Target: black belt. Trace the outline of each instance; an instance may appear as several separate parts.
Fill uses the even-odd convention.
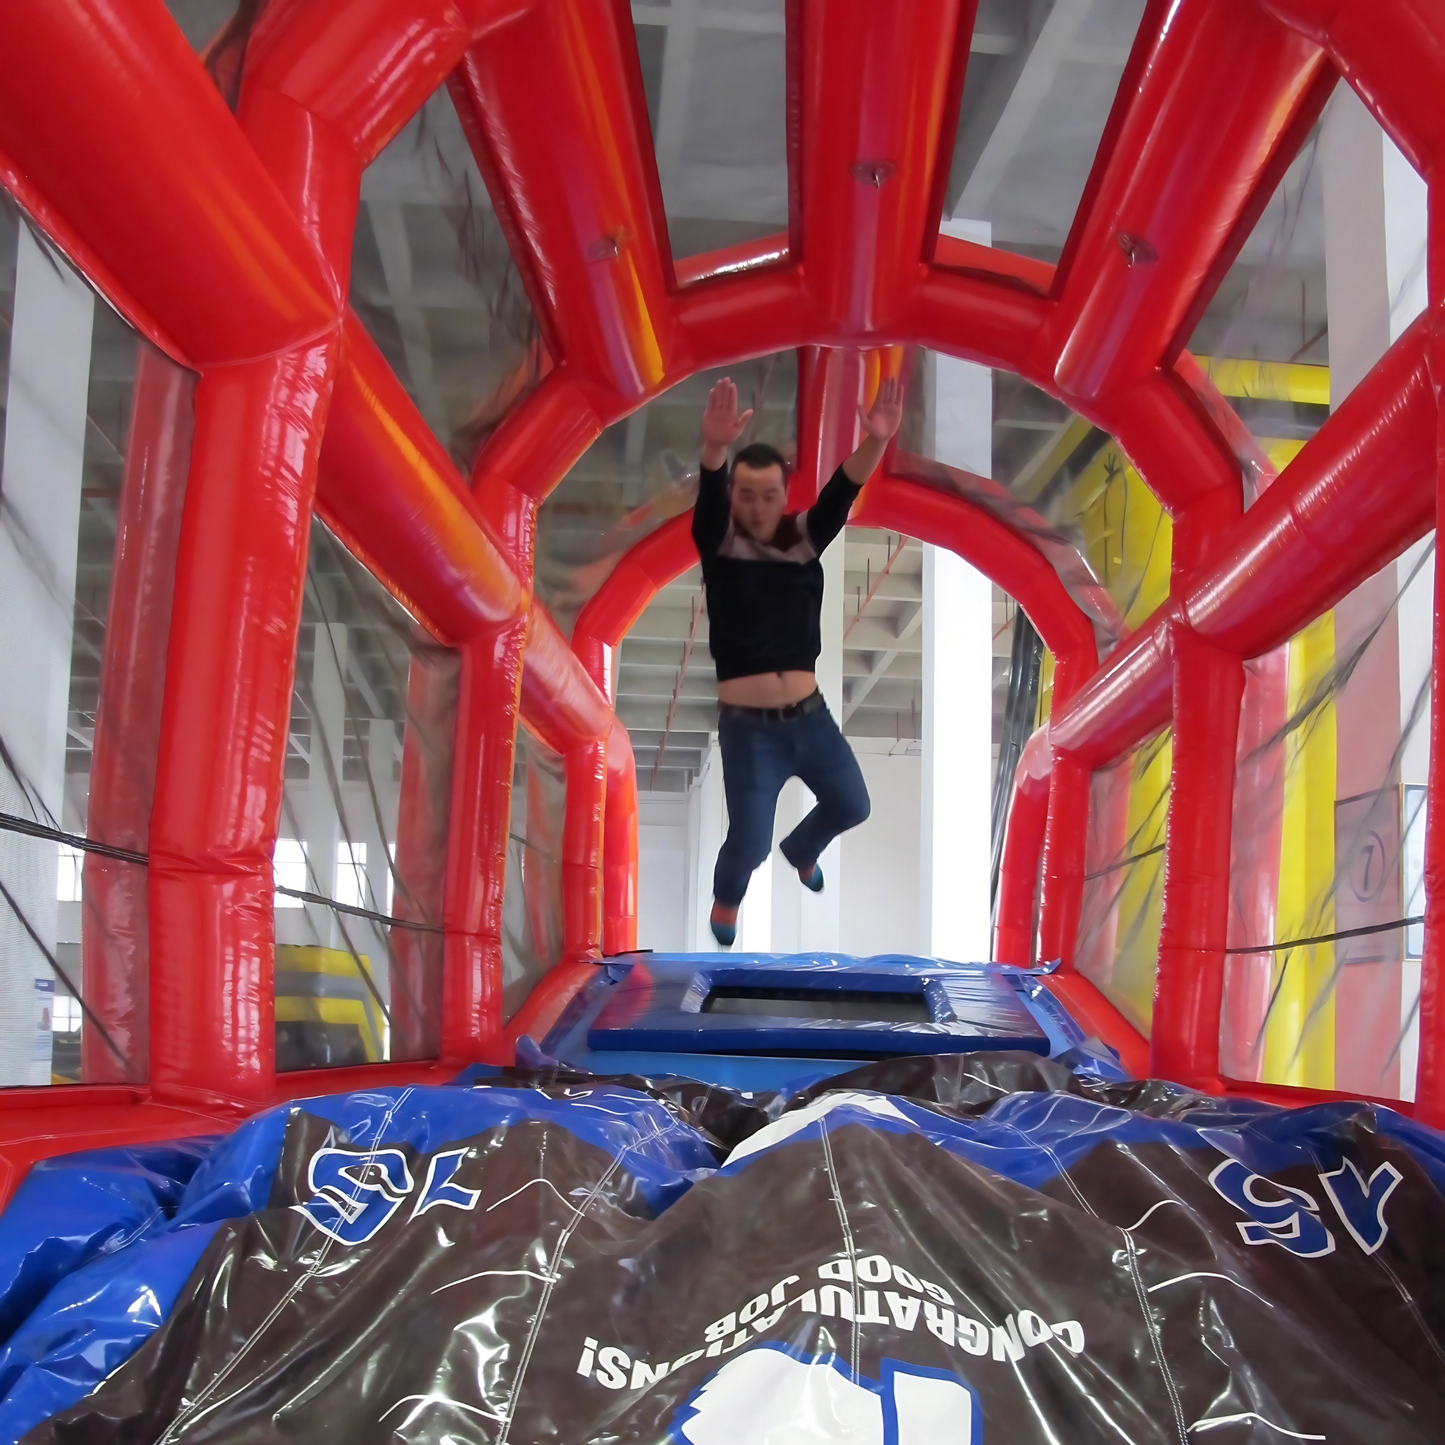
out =
[[[812,694],[796,703],[784,707],[772,708],[751,707],[719,702],[719,716],[728,716],[751,722],[784,722],[807,716],[825,707],[825,700],[820,690],[815,690]]]

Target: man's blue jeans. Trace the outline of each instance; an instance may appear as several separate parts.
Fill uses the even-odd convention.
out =
[[[752,873],[771,853],[776,803],[782,787],[790,777],[799,777],[817,799],[816,805],[779,846],[785,858],[797,869],[812,866],[833,838],[868,819],[871,804],[857,759],[825,706],[802,717],[778,721],[742,717],[725,710],[720,718],[719,734],[730,828],[716,861],[713,897],[724,906],[735,907],[742,901]]]

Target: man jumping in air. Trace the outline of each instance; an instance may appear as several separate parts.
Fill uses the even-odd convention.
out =
[[[719,698],[719,730],[729,828],[715,867],[711,929],[721,946],[734,943],[738,911],[752,873],[769,856],[778,794],[789,777],[799,777],[817,799],[816,805],[779,847],[806,887],[818,893],[825,885],[818,859],[832,839],[867,819],[871,806],[859,765],[818,689],[814,668],[821,649],[820,614],[825,585],[820,555],[842,529],[859,490],[876,468],[901,421],[903,391],[899,379],[883,379],[871,412],[859,408],[865,436],[806,511],[787,515],[785,461],[773,447],[758,442],[740,449],[727,476],[728,452],[754,413],[738,414],[737,388],[726,377],[711,389],[701,428],[701,482],[691,528],[701,559]]]

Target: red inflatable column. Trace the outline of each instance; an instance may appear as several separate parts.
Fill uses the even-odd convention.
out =
[[[254,1104],[270,1103],[274,1088],[273,910],[272,845],[281,803],[296,646],[318,452],[334,348],[330,337],[270,359],[208,370],[196,389],[196,428],[178,551],[150,843],[151,1081],[157,1098],[202,1102],[219,1098]]]
[[[1244,674],[1240,658],[1207,645],[1184,627],[1175,626],[1173,640],[1174,713],[1171,789],[1168,813],[1161,928],[1150,1045],[1152,1076],[1184,1081],[1213,1081],[1219,1074],[1220,1019],[1229,910],[1229,882],[1234,780]]]
[[[1052,759],[1045,728],[1040,728],[1030,737],[1017,764],[1000,865],[994,958],[998,962],[1026,966],[1033,961],[1035,910],[1040,865],[1048,813]]]
[[[1039,960],[1045,962],[1059,959],[1064,971],[1072,971],[1082,906],[1084,861],[1088,825],[1091,769],[1071,754],[1054,749],[1044,840],[1040,891]],[[1083,655],[1059,658],[1055,671],[1052,710],[1055,714],[1079,689],[1092,668],[1090,659]]]
[[[566,799],[562,859],[563,925],[563,963],[600,957],[602,936],[602,867],[606,773],[606,741],[598,741],[577,746],[566,755]]]
[[[107,617],[87,817],[88,837],[131,851],[147,852],[157,759],[176,556],[193,428],[192,402],[195,376],[143,342],[138,350]],[[141,866],[89,853],[84,862],[83,996],[130,1066],[126,1068],[94,1028],[82,1032],[82,1079],[91,1083],[141,1082],[149,1072],[147,874]]]
[[[603,839],[603,953],[610,955],[633,951],[637,945],[638,849],[638,805],[635,760],[629,735],[620,722],[614,721],[608,740],[606,758],[607,771]]]
[[[500,1045],[502,1026],[502,917],[519,699],[527,621],[525,613],[510,624],[468,644],[463,651],[456,721],[452,797],[447,858],[441,1050],[448,1060],[473,1061],[489,1057]]]

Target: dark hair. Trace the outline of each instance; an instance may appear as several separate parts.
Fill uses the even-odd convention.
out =
[[[763,470],[776,465],[781,472],[785,487],[787,479],[787,465],[781,453],[768,443],[754,442],[741,449],[733,459],[733,470],[730,474],[730,482],[738,463],[754,470]]]

